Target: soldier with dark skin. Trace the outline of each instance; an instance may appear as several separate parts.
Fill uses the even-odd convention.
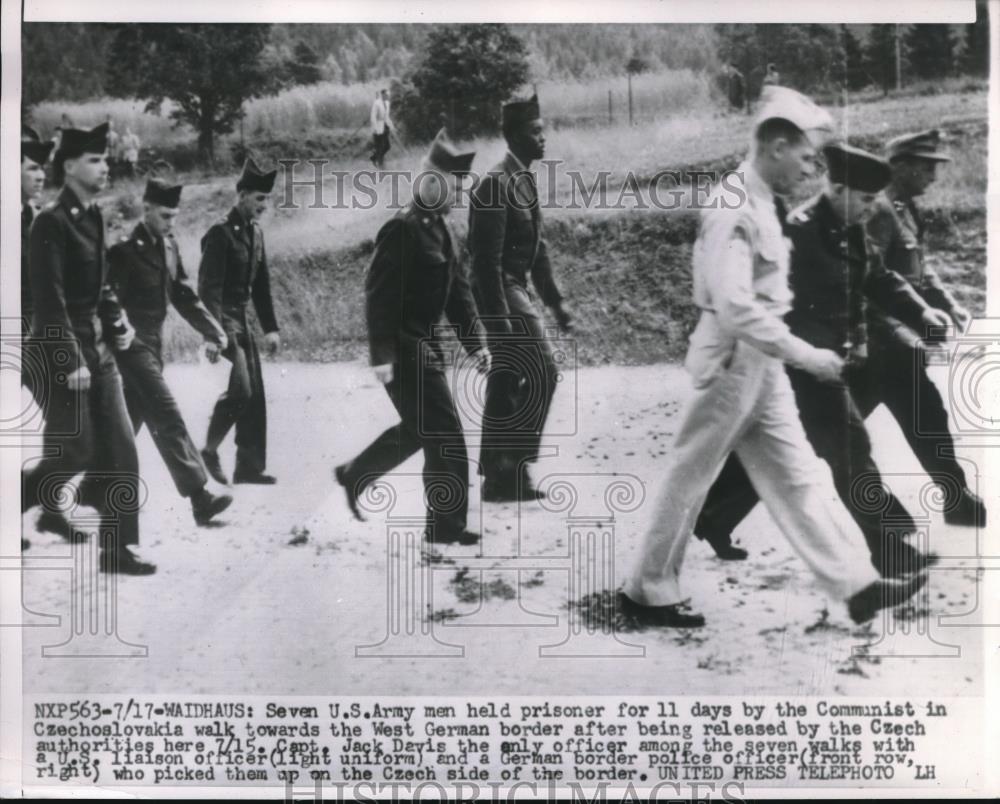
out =
[[[784,316],[791,332],[814,346],[835,351],[847,361],[843,378],[825,382],[792,367],[787,369],[804,429],[811,445],[830,466],[837,492],[864,535],[875,567],[882,575],[895,576],[924,567],[928,559],[901,537],[917,528],[907,510],[883,484],[871,454],[871,444],[862,415],[853,399],[848,378],[865,361],[868,340],[865,313],[867,302],[879,303],[917,328],[947,324],[946,317],[926,304],[900,275],[885,269],[866,244],[863,223],[891,174],[887,162],[849,145],[830,145],[824,149],[829,171],[826,191],[789,215],[785,231],[792,243],[790,285],[793,295],[792,309]],[[731,544],[731,533],[759,499],[737,456],[731,454],[709,493],[694,532],[711,543],[721,559],[745,559],[747,553]],[[861,478],[885,495],[884,505],[874,508],[857,489]],[[885,522],[895,523],[892,532],[884,528]]]
[[[47,399],[45,429],[45,456],[23,477],[22,510],[49,502],[62,484],[83,471],[79,493],[80,503],[95,508],[102,516],[99,567],[104,572],[144,575],[155,572],[155,566],[140,559],[131,549],[139,543],[139,508],[142,496],[134,438],[112,349],[121,351],[129,349],[135,334],[107,282],[104,220],[94,199],[107,184],[106,140],[107,125],[90,130],[64,129],[54,160],[54,178],[62,188],[57,199],[39,213],[30,230],[30,280],[34,307],[31,332],[45,355]],[[69,524],[58,514],[47,509],[39,520],[39,528],[70,536]]]
[[[266,400],[258,348],[250,326],[247,308],[252,301],[265,336],[265,345],[270,355],[276,354],[280,347],[280,337],[274,312],[263,233],[258,221],[267,208],[277,171],[264,172],[249,158],[237,183],[238,201],[225,218],[212,226],[202,239],[202,254],[199,275],[198,294],[214,319],[221,323],[228,340],[225,350],[210,341],[206,348],[207,358],[214,363],[220,354],[232,363],[228,388],[219,398],[212,413],[202,457],[209,473],[219,484],[229,484],[221,465],[217,449],[234,425],[237,451],[233,482],[238,483],[273,485],[277,479],[266,472]]]
[[[173,233],[182,188],[152,177],[147,183],[143,199],[144,217],[129,234],[109,250],[109,282],[136,331],[136,337],[129,349],[116,355],[123,381],[126,404],[136,435],[145,423],[182,497],[190,498],[194,519],[198,525],[206,525],[214,516],[228,508],[233,499],[229,494],[215,495],[206,488],[207,475],[199,453],[190,436],[173,395],[164,378],[162,351],[163,325],[169,304],[210,343],[223,352],[227,347],[227,338],[221,326],[211,315],[189,284]]]
[[[484,501],[495,502],[539,499],[543,494],[534,487],[527,466],[538,459],[540,443],[556,386],[558,373],[540,306],[551,308],[561,332],[571,331],[571,315],[555,282],[542,226],[537,187],[530,165],[545,155],[545,134],[537,97],[528,100],[509,103],[503,107],[503,132],[510,152],[482,178],[473,191],[470,209],[468,245],[472,260],[473,291],[486,328],[494,362],[487,385],[480,459]]]
[[[350,510],[361,520],[358,498],[366,487],[422,449],[424,457],[424,480],[427,514],[425,540],[432,544],[475,544],[480,535],[467,529],[469,470],[465,439],[450,389],[448,363],[433,330],[444,316],[458,328],[459,340],[480,373],[488,372],[490,360],[465,271],[447,219],[475,153],[457,153],[441,131],[432,145],[414,188],[414,199],[380,229],[365,282],[366,312],[372,367],[400,416],[400,423],[388,429],[354,459],[335,468],[335,479],[344,488]]]
[[[866,416],[880,404],[885,404],[894,417],[923,468],[943,492],[945,521],[952,525],[986,527],[986,509],[982,500],[970,489],[964,469],[956,459],[954,441],[950,433],[948,414],[942,395],[926,373],[926,346],[917,333],[879,306],[869,307],[870,358],[865,371],[855,384],[859,407]],[[898,137],[887,144],[887,155],[892,168],[892,181],[876,205],[867,225],[868,233],[887,266],[907,280],[928,305],[944,313],[959,333],[965,332],[972,315],[954,297],[924,258],[924,222],[916,201],[935,180],[938,166],[951,160],[940,148],[940,132],[932,130]]]

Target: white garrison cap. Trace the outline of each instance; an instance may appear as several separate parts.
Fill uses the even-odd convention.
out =
[[[790,88],[772,85],[764,88],[761,98],[762,102],[754,124],[754,134],[764,121],[776,118],[787,120],[798,128],[818,147],[824,145],[834,134],[834,120],[828,112],[800,93]]]

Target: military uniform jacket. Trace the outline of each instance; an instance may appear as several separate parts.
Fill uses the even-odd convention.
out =
[[[174,235],[159,240],[153,237],[143,222],[139,222],[129,236],[125,236],[109,250],[109,283],[125,310],[140,340],[152,344],[159,344],[169,302],[207,340],[221,345],[223,334],[222,326],[214,319],[188,282]]]
[[[551,307],[558,305],[562,297],[555,283],[545,240],[542,231],[542,222],[534,176],[510,153],[484,176],[473,190],[470,210],[468,244],[472,260],[472,274],[480,313],[485,316],[508,316],[509,311],[504,290],[505,282],[512,281],[526,287],[529,275],[544,305]]]
[[[213,317],[220,322],[228,334],[246,329],[245,317],[247,305],[252,300],[264,333],[276,332],[278,328],[273,308],[268,268],[262,230],[256,222],[247,222],[235,206],[224,219],[211,227],[201,240],[202,254],[199,272],[198,294]]]
[[[103,340],[105,330],[110,335],[113,326],[124,314],[106,279],[107,267],[103,218],[98,207],[85,208],[71,188],[66,185],[54,201],[40,211],[30,229],[30,286],[34,305],[32,329],[34,337],[43,339],[52,346],[65,346],[69,353],[68,360],[59,367],[60,372],[69,373],[84,365],[92,370],[99,361],[112,358]],[[58,345],[50,334],[54,327],[57,331]]]
[[[377,235],[374,253],[366,275],[366,317],[369,337],[371,365],[376,366],[418,359],[421,343],[439,352],[439,348],[432,338],[434,328],[444,315],[457,327],[460,340],[470,354],[485,345],[467,275],[453,248],[453,239],[446,221],[442,216],[411,204],[385,223]]]
[[[860,225],[844,227],[826,196],[821,194],[790,214],[785,231],[792,243],[790,281],[794,299],[792,309],[784,316],[793,333],[814,346],[833,350],[843,355],[851,344],[857,346],[867,343],[866,312],[868,299],[919,328],[926,305],[903,277],[884,267],[877,254],[869,258],[865,233]]]
[[[33,306],[30,283],[30,227],[39,210],[32,200],[22,205],[21,228],[21,299],[22,337],[28,336],[30,330]]]
[[[888,192],[877,200],[875,208],[867,223],[868,236],[881,254],[886,267],[902,276],[929,305],[950,314],[957,304],[934,270],[925,264],[922,249],[923,227],[920,214],[914,203],[892,198]],[[889,335],[912,344],[919,336],[888,311],[873,306],[869,311],[869,323]]]

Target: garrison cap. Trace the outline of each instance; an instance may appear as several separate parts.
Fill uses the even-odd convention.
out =
[[[270,193],[273,189],[278,169],[268,172],[262,171],[251,157],[247,157],[242,172],[236,186],[237,191],[248,190],[254,192]]]
[[[834,128],[833,120],[830,114],[807,97],[790,88],[774,85],[765,88],[762,94],[763,102],[754,124],[754,133],[758,130],[762,124],[771,119],[782,119],[792,124],[804,133],[814,145],[821,145],[832,136]]]
[[[183,185],[171,185],[162,179],[156,177],[147,179],[143,201],[173,209],[179,206],[180,198]]]
[[[26,126],[22,126],[21,143],[21,159],[27,158],[36,163],[43,166],[47,163],[52,150],[56,144],[52,141],[46,142],[41,142],[39,136],[35,130]]]
[[[534,120],[540,119],[540,107],[536,93],[530,99],[510,102],[502,106],[502,125],[504,129]]]
[[[828,144],[823,150],[830,181],[864,193],[877,193],[887,185],[891,178],[891,168],[887,161],[871,153],[845,143]]]
[[[903,135],[890,140],[886,147],[887,158],[891,161],[904,157],[919,158],[939,162],[951,161],[951,157],[938,150],[941,142],[940,132],[935,128],[921,132]]]
[[[429,164],[440,171],[459,175],[463,175],[469,172],[475,155],[475,151],[463,152],[458,152],[448,139],[446,129],[442,128],[438,133],[431,145],[427,158]]]
[[[86,153],[103,154],[107,149],[108,122],[105,122],[89,130],[83,130],[72,128],[63,128],[59,146],[55,158],[59,161],[76,158]]]

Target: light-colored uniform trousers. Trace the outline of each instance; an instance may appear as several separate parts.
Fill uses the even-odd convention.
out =
[[[781,316],[792,306],[788,280],[788,242],[784,239],[772,192],[750,163],[745,161],[727,188],[742,192],[743,203],[729,206],[721,202],[707,206],[693,254],[694,301],[704,311],[691,339],[686,366],[697,388],[681,419],[669,466],[636,566],[625,585],[625,593],[638,604],[669,605],[683,601],[679,580],[685,549],[706,495],[731,451],[736,451],[762,501],[788,540],[831,594],[844,600],[878,579],[861,533],[836,493],[829,467],[817,457],[805,435],[784,363],[807,369],[819,350],[791,334]],[[715,196],[725,202],[722,185]]]
[[[686,408],[673,448],[673,454],[636,566],[625,587],[626,594],[638,603],[655,606],[674,604],[684,600],[679,581],[685,550],[708,491],[730,452],[736,451],[764,505],[793,547],[832,596],[844,600],[878,579],[861,534],[837,495],[828,466],[816,456],[802,428],[792,390],[782,362],[743,342],[738,342],[730,366],[711,385],[697,391]]]

